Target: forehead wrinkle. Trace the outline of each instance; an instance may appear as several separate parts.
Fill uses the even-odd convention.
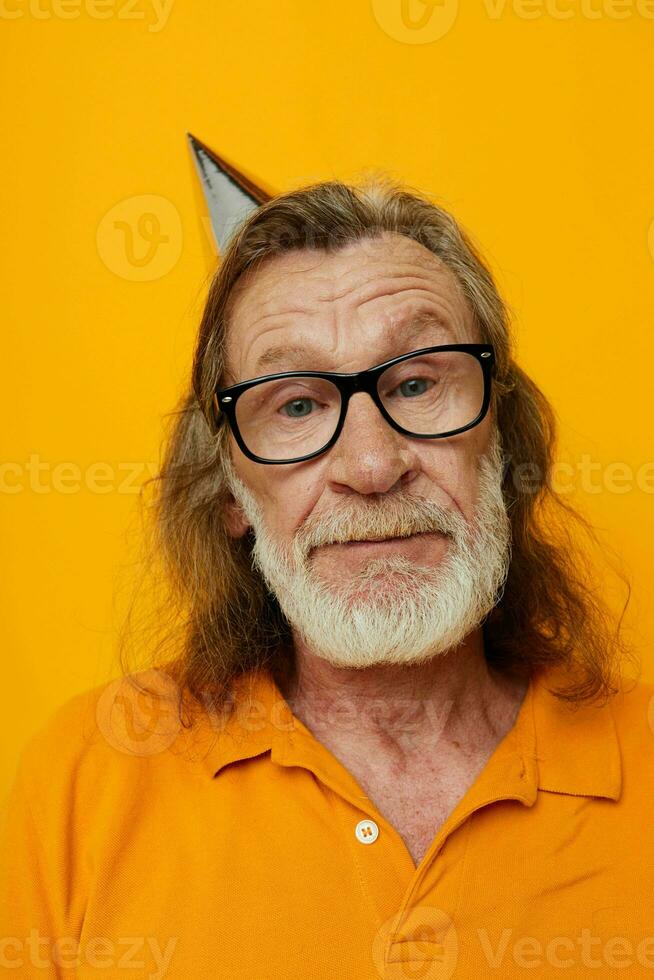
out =
[[[404,341],[400,353],[407,353],[415,343],[425,347],[434,346],[440,342],[455,342],[454,333],[448,320],[440,314],[428,311],[421,311],[405,318],[388,329],[384,339],[396,340],[398,330]],[[319,362],[330,356],[328,351],[311,345],[295,344],[279,344],[268,349],[256,361],[253,369],[257,375],[261,373],[273,373],[272,370],[263,371],[283,364],[290,370],[303,367],[307,370],[320,370]],[[436,332],[444,334],[444,338],[435,336]],[[316,363],[310,364],[310,358],[316,358]]]
[[[327,284],[332,288],[314,290],[314,310],[303,309],[307,297],[294,293],[283,295],[295,273],[305,278],[307,270],[283,269],[283,276],[273,275],[271,284],[259,281],[257,289],[240,297],[240,318],[245,316],[248,305],[250,315],[254,314],[240,346],[240,378],[244,377],[245,363],[253,347],[260,349],[261,339],[268,332],[291,331],[286,348],[281,342],[264,352],[256,362],[256,368],[247,369],[247,377],[304,367],[308,370],[323,368],[316,360],[333,358],[335,350],[313,349],[314,328],[310,330],[306,347],[303,336],[292,336],[300,326],[302,333],[307,333],[307,323],[284,323],[285,318],[324,316],[323,305],[337,306],[329,312],[340,321],[340,315],[353,301],[360,315],[366,306],[370,312],[363,317],[369,319],[375,302],[384,298],[413,292],[416,309],[392,313],[384,309],[380,321],[385,324],[380,340],[404,332],[404,346],[389,352],[387,359],[395,354],[439,343],[456,342],[461,326],[467,332],[459,307],[462,298],[450,269],[431,252],[419,256],[422,269],[416,269],[416,263],[398,256],[395,269],[386,267],[381,277],[378,263],[355,287],[351,282],[351,274],[359,277],[364,270],[347,269],[338,277],[321,275],[320,262],[311,269],[314,286]],[[441,312],[438,307],[425,310],[425,286],[433,286],[434,273],[439,284],[448,286],[438,299],[444,308]],[[288,302],[288,309],[274,309],[282,296]],[[262,286],[273,285],[274,296],[266,289],[259,291]],[[255,330],[260,321],[267,322],[262,331]],[[228,336],[233,342],[234,332],[230,330]],[[328,360],[323,369],[331,367]],[[435,258],[438,268],[432,267]],[[248,343],[248,333],[253,339]]]
[[[417,272],[413,266],[404,269],[398,268],[386,270],[381,275],[378,269],[373,269],[363,281],[359,281],[355,287],[347,283],[347,274],[341,277],[341,282],[346,282],[340,292],[335,292],[332,297],[333,301],[337,302],[347,298],[359,309],[363,309],[378,300],[387,297],[401,298],[407,294],[415,294],[413,303],[420,302],[419,296],[437,288],[439,297],[449,305],[455,305],[459,299],[453,275],[447,270],[431,269],[423,273]],[[352,276],[361,276],[358,269],[350,270]]]
[[[258,310],[263,312],[250,322],[245,332],[245,336],[237,346],[237,351],[234,350],[234,326],[232,317],[228,322],[226,331],[225,368],[225,383],[235,383],[237,379],[237,372],[242,370],[244,361],[254,345],[269,333],[283,330],[293,324],[284,322],[285,318],[299,315],[305,317],[316,316],[316,311],[311,309],[295,307],[280,311],[266,312],[266,308],[269,304],[266,300],[258,304]],[[247,343],[247,333],[255,329],[264,320],[264,325],[251,341]],[[233,354],[238,352],[240,346],[240,364],[232,371]],[[275,350],[282,346],[279,345],[270,349]],[[300,344],[290,346],[300,347]]]

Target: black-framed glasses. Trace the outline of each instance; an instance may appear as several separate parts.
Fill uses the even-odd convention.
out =
[[[214,391],[209,425],[214,435],[225,418],[239,447],[246,456],[255,462],[274,465],[299,462],[316,457],[333,446],[342,431],[350,398],[359,391],[368,393],[389,425],[402,434],[413,438],[436,439],[461,433],[480,423],[488,411],[495,358],[492,344],[446,344],[412,351],[362,371],[350,373],[307,371],[294,371],[262,376]]]

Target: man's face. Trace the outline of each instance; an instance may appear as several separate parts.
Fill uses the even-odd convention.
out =
[[[501,497],[499,447],[490,414],[475,428],[453,437],[432,440],[406,437],[390,427],[366,392],[351,397],[345,424],[336,445],[319,457],[296,464],[262,465],[245,458],[230,435],[233,503],[227,509],[228,528],[237,537],[253,525],[256,541],[254,558],[291,622],[317,652],[342,665],[417,659],[463,638],[488,608],[507,567],[508,527]],[[237,287],[231,298],[227,348],[228,383],[288,370],[358,371],[418,348],[444,343],[477,342],[470,313],[452,273],[433,253],[404,235],[386,234],[380,238],[352,244],[335,254],[304,250],[273,257]],[[415,326],[415,315],[433,313],[435,322]],[[471,531],[482,512],[484,520],[476,539]],[[397,651],[398,628],[407,642]],[[355,541],[371,537],[387,539],[363,544]],[[302,346],[307,354],[282,352]]]

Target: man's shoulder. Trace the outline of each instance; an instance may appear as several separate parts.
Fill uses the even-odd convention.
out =
[[[39,795],[46,784],[53,791],[70,792],[75,782],[84,781],[91,787],[100,773],[104,782],[110,774],[119,771],[139,777],[147,760],[159,758],[160,763],[179,735],[181,727],[176,687],[162,672],[150,670],[121,676],[86,689],[68,698],[53,710],[24,744],[19,754],[17,778]]]
[[[38,771],[42,766],[50,769],[58,764],[71,761],[85,754],[94,742],[97,729],[94,721],[97,704],[111,682],[105,682],[71,696],[48,713],[45,718],[27,739],[20,750],[20,765],[22,770]]]

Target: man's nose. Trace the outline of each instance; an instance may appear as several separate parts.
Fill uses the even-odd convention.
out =
[[[393,429],[383,416],[369,394],[365,392],[357,392],[350,399],[344,426],[336,443],[329,453],[328,476],[331,482],[363,494],[384,493],[392,489],[396,484],[409,482],[418,474],[418,461],[415,442]]]

